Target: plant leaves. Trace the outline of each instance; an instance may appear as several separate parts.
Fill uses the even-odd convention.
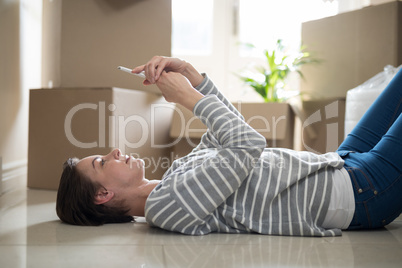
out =
[[[282,100],[278,96],[278,91],[279,86],[284,84],[287,77],[292,71],[296,71],[303,80],[305,78],[299,69],[302,65],[309,64],[314,64],[321,63],[322,60],[313,57],[311,53],[306,51],[306,46],[301,45],[296,55],[290,55],[285,53],[285,47],[282,40],[278,39],[276,42],[276,48],[271,51],[267,50],[263,52],[265,56],[268,68],[261,66],[255,67],[256,73],[258,74],[252,77],[248,76],[239,76],[239,78],[256,91],[263,98],[265,102],[277,102]],[[259,75],[262,76],[266,79],[257,80],[253,78]],[[254,45],[247,43],[247,47],[254,48],[256,47]]]

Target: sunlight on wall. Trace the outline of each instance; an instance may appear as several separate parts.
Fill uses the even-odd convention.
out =
[[[41,38],[42,28],[42,0],[21,0],[20,9],[20,40],[21,44],[20,51],[21,69],[22,73],[21,78],[21,85],[24,91],[34,87],[40,87],[41,83],[41,48],[42,42]]]

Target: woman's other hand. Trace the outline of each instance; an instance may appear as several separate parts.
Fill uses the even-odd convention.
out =
[[[163,71],[160,76],[156,83],[166,101],[180,104],[191,111],[195,105],[204,95],[202,94],[193,87],[187,78],[180,74],[175,72],[169,72]]]
[[[143,83],[145,85],[155,84],[161,75],[163,71],[170,72],[176,72],[181,74],[185,76],[190,82],[193,87],[197,86],[203,81],[203,77],[192,65],[185,61],[177,58],[166,57],[160,56],[154,56],[150,61],[143,65],[137,67],[132,70],[133,73],[139,73],[143,71],[145,72],[146,78]]]

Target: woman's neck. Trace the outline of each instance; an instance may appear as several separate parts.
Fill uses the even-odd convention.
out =
[[[138,216],[142,217],[145,216],[145,209],[146,201],[149,195],[152,191],[160,182],[159,180],[145,180],[143,184],[139,187],[135,189],[134,190],[127,199],[130,209],[129,214],[132,216]]]

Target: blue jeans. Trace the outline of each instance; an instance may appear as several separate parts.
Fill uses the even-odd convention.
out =
[[[353,130],[347,137],[337,150],[338,154],[345,160],[345,167],[351,179],[353,187],[356,205],[355,210],[355,214],[351,223],[348,229],[368,229],[381,227],[388,224],[401,214],[402,210],[402,117],[401,113],[402,109],[402,70],[397,73],[393,79],[365,114]]]

